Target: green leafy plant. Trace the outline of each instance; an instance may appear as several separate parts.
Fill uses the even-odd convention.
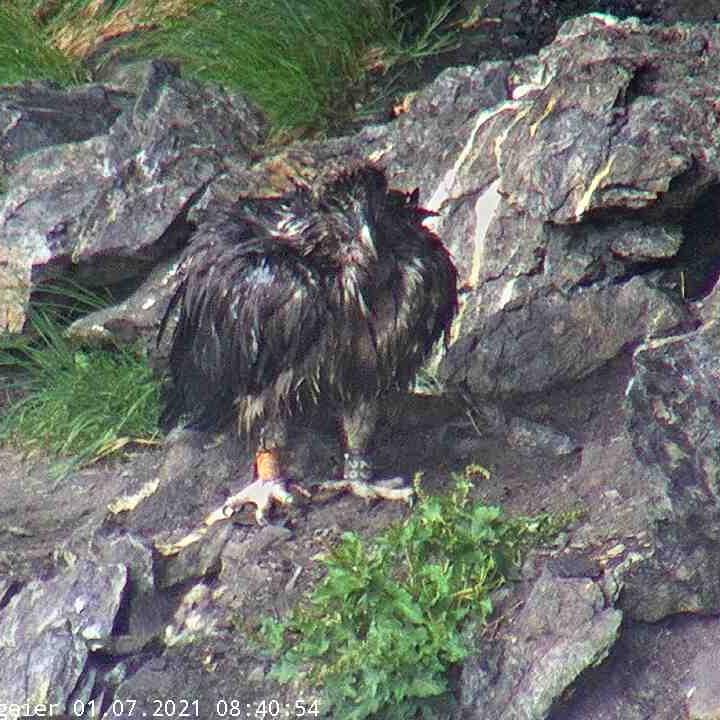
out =
[[[135,348],[103,348],[79,346],[68,339],[64,332],[64,318],[69,314],[68,295],[74,294],[72,305],[76,311],[78,303],[98,303],[98,297],[79,290],[56,289],[57,302],[46,301],[33,308],[30,315],[31,332],[29,336],[0,336],[0,370],[16,378],[9,390],[11,398],[0,420],[0,440],[15,443],[27,449],[49,451],[65,459],[56,466],[59,472],[78,465],[88,464],[117,451],[132,442],[149,443],[156,439],[160,400],[160,386],[143,352]]]
[[[472,476],[487,476],[485,469],[474,465],[463,475],[454,475],[455,486],[447,496],[426,496],[417,480],[418,507],[411,517],[368,543],[354,533],[348,533],[324,561],[328,573],[318,588],[283,621],[265,620],[262,635],[281,659],[274,673],[282,682],[304,677],[308,683],[320,687],[335,720],[363,720],[369,717],[396,719],[443,717],[436,709],[448,706],[448,670],[467,656],[470,650],[462,632],[467,621],[485,622],[494,610],[490,593],[504,583],[529,546],[552,539],[576,514],[507,518],[500,508],[474,503],[471,499]]]

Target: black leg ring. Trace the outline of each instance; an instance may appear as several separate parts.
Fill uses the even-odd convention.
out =
[[[371,479],[373,472],[371,464],[362,452],[358,451],[347,451],[344,456],[344,480],[354,482],[367,482]]]

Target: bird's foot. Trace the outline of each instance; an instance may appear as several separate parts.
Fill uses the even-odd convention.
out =
[[[239,509],[248,504],[256,505],[255,518],[259,526],[267,524],[266,516],[273,504],[288,505],[294,503],[294,496],[285,488],[285,479],[277,478],[273,480],[255,480],[237,493],[227,498],[223,505],[207,515],[199,526],[189,533],[173,543],[156,543],[157,551],[166,556],[172,556],[189,546],[201,540],[216,523],[229,520]]]
[[[273,505],[291,505],[294,501],[293,495],[286,489],[287,481],[283,474],[279,448],[260,449],[256,455],[256,463],[257,479],[237,493],[226,500],[223,506],[222,510],[226,517],[230,517],[239,509],[247,504],[255,505],[255,518],[259,526],[267,523],[266,516]]]
[[[263,479],[257,479],[237,493],[227,498],[222,508],[224,517],[229,518],[238,510],[248,503],[256,506],[255,517],[258,524],[263,526],[267,522],[266,517],[273,504],[290,505],[294,503],[294,497],[286,488],[286,481],[281,478],[275,478],[271,480]]]
[[[396,477],[381,481],[369,482],[373,475],[372,465],[361,451],[349,451],[345,454],[344,463],[344,476],[342,480],[336,481],[329,481],[322,484],[321,494],[342,492],[347,491],[368,501],[378,499],[401,501],[412,504],[414,496],[414,489],[408,486],[402,477]]]
[[[386,480],[373,482],[357,479],[347,479],[324,482],[321,487],[320,494],[329,494],[347,491],[367,501],[378,499],[397,501],[402,501],[412,505],[414,498],[414,488],[406,486],[404,478],[400,477],[395,477]]]

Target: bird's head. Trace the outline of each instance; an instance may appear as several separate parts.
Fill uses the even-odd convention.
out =
[[[312,195],[315,206],[326,220],[328,239],[336,243],[341,262],[363,265],[378,260],[378,243],[382,240],[383,220],[388,194],[388,185],[384,172],[375,166],[366,164],[355,169],[325,172],[318,177],[312,188]]]

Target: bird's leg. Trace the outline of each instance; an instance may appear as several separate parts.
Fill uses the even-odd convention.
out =
[[[286,427],[277,423],[267,425],[261,433],[259,446],[256,456],[256,479],[239,492],[227,498],[223,505],[212,512],[203,519],[202,523],[191,532],[172,543],[157,543],[156,547],[163,555],[172,556],[203,538],[215,523],[228,520],[238,510],[248,503],[256,506],[255,517],[259,525],[266,524],[266,514],[274,503],[285,505],[293,503],[294,497],[286,490],[282,467],[281,458],[286,439]]]
[[[243,505],[250,503],[256,506],[255,516],[258,524],[265,524],[265,516],[274,503],[285,505],[293,503],[293,497],[286,489],[286,480],[282,467],[282,452],[286,444],[287,435],[285,423],[273,422],[265,425],[260,434],[259,445],[255,460],[256,478],[253,482],[238,493],[228,498],[222,509],[228,517]]]
[[[324,483],[323,491],[339,491],[348,490],[354,494],[367,500],[378,498],[411,502],[413,494],[412,488],[406,487],[403,478],[398,477],[378,482],[371,483],[374,474],[372,464],[368,458],[367,447],[376,425],[378,416],[378,403],[375,399],[363,401],[345,409],[342,416],[346,450],[344,457],[343,480]]]

